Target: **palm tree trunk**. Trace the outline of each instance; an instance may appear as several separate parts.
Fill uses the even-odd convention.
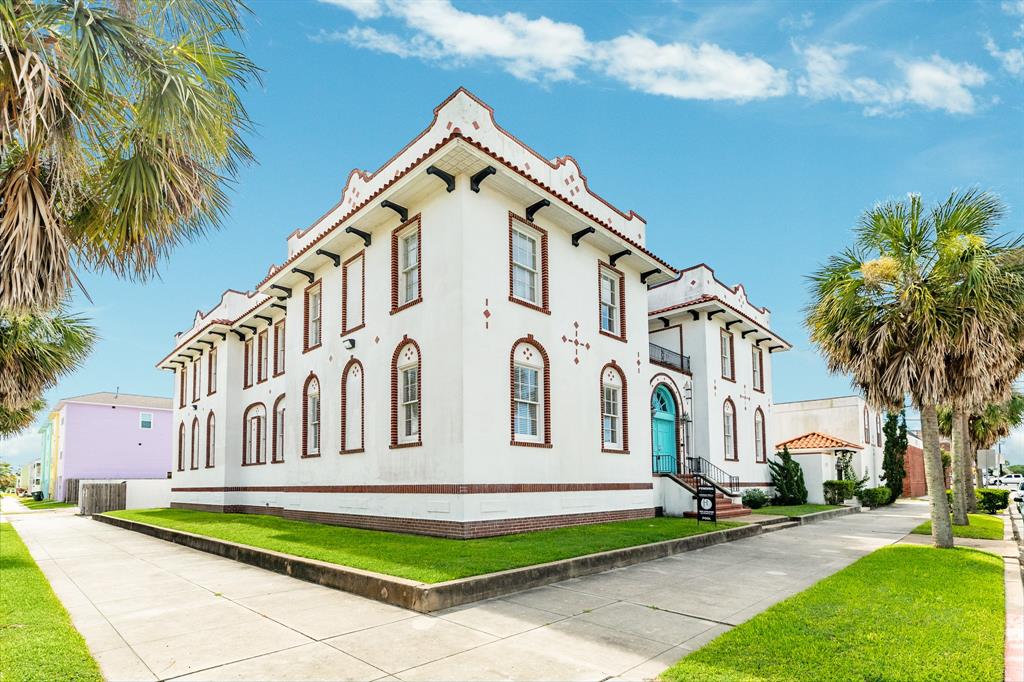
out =
[[[923,405],[921,410],[925,473],[930,506],[933,544],[937,547],[944,548],[954,547],[949,507],[945,493],[945,483],[940,448],[938,422],[935,404]]]
[[[977,500],[975,492],[975,473],[977,469],[976,460],[976,450],[970,429],[970,414],[965,412],[962,419],[962,427],[964,436],[965,450],[965,457],[963,462],[964,468],[964,478],[966,486],[966,508],[969,513],[977,513]]]
[[[952,479],[951,483],[953,507],[952,512],[952,521],[954,525],[965,526],[969,524],[967,513],[965,471],[964,459],[966,458],[965,435],[963,427],[963,409],[954,407],[952,418],[952,431],[953,449],[951,455],[951,471]]]

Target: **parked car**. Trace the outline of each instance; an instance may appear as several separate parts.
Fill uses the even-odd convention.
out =
[[[1016,488],[1020,483],[1024,482],[1024,474],[1014,473],[1008,473],[996,479],[996,485],[1011,485]]]
[[[1011,491],[1010,496],[1011,501],[1024,501],[1024,482],[1022,482],[1017,485],[1017,487]]]

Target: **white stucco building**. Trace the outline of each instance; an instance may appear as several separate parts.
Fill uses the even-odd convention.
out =
[[[429,127],[375,172],[352,171],[338,203],[308,228],[288,235],[287,256],[251,292],[226,291],[213,309],[199,313],[158,366],[176,372],[175,453],[171,506],[215,510],[248,511],[374,528],[464,537],[689,511],[694,473],[715,479],[724,494],[767,484],[767,444],[771,442],[771,354],[790,346],[770,330],[769,312],[750,303],[742,286],[726,287],[706,265],[679,271],[645,248],[645,221],[632,211],[622,212],[591,191],[574,158],[546,159],[497,125],[490,108],[461,88],[439,106]]]

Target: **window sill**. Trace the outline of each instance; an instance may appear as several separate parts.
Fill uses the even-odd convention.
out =
[[[365,453],[365,448],[359,448],[357,449],[344,449],[339,451],[339,455],[343,455],[356,454]]]
[[[215,389],[213,390],[208,390],[207,395],[206,393],[207,397],[208,397],[216,394],[216,390]]]
[[[283,459],[272,459],[270,463],[273,464],[283,463],[286,461]]]
[[[313,351],[321,347],[322,345],[322,340],[321,342],[316,344],[316,345],[306,347],[303,351],[303,354]]]
[[[389,449],[401,449],[405,448],[418,447],[422,446],[422,441],[415,441],[413,442],[392,443],[389,447]]]
[[[614,334],[602,329],[598,329],[600,334],[606,337],[612,338],[621,342],[627,342],[625,335],[620,335]]]
[[[543,442],[521,441],[511,440],[510,443],[511,446],[527,447],[540,448],[544,448],[548,449],[552,448],[552,444],[548,442]]]
[[[244,462],[240,465],[244,467],[251,466],[257,466],[264,465],[266,464],[265,460],[264,462],[247,462],[249,463]]]
[[[736,379],[734,377],[732,378],[723,375],[721,378],[726,381],[728,381],[731,383],[736,383]]]
[[[603,447],[601,450],[602,453],[628,455],[630,451],[627,449],[623,449],[607,448]]]
[[[763,394],[765,393],[765,389],[763,388],[753,388],[754,391],[759,393]]]
[[[341,334],[342,337],[346,336],[362,329],[366,327],[365,323],[364,323],[354,327],[346,329],[342,329]]]
[[[509,294],[508,300],[511,302],[547,315],[551,314],[549,307],[540,305],[519,298]]]
[[[306,459],[318,458],[321,456],[320,453],[312,453],[310,454],[302,454],[299,458]]]
[[[283,370],[279,372],[275,372],[272,374],[272,378],[276,378],[284,375],[285,372]]]
[[[422,302],[422,296],[419,297],[403,304],[391,308],[390,315],[394,315],[404,310]]]

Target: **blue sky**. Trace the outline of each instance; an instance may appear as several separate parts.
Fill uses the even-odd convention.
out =
[[[255,2],[244,47],[266,74],[244,97],[258,128],[250,142],[260,163],[244,170],[232,194],[233,207],[221,230],[177,249],[161,269],[161,278],[143,285],[81,272],[92,302],[77,294],[73,307],[93,318],[102,338],[86,365],[46,394],[48,399],[101,390],[171,395],[172,377],[153,368],[198,309],[209,309],[225,288],[250,289],[285,252],[285,236],[333,207],[351,168],[375,169],[428,124],[434,107],[461,84],[493,106],[498,122],[546,156],[574,155],[594,190],[622,209],[634,209],[648,221],[648,246],[677,267],[706,262],[728,283],[744,282],[752,300],[771,309],[776,330],[796,345],[793,351],[775,357],[775,401],[850,393],[847,378],[830,376],[805,336],[800,315],[807,298],[804,276],[852,240],[850,231],[862,209],[912,191],[937,201],[956,188],[979,186],[1000,194],[1008,206],[1006,230],[1020,233],[1024,206],[1024,2],[705,3],[421,2],[358,0]],[[0,454],[21,462],[37,449],[31,433],[0,445]],[[1024,462],[1024,436],[1010,446]]]

